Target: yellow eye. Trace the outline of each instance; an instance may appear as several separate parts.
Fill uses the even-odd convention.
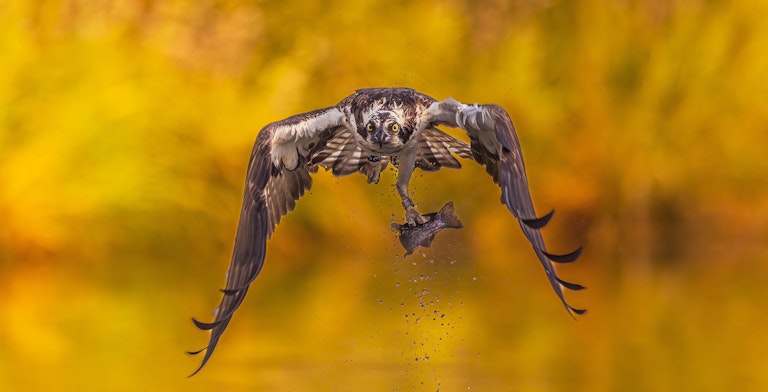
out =
[[[392,132],[397,132],[401,129],[400,128],[399,124],[395,123],[393,124],[392,124],[390,128]]]
[[[373,125],[372,123],[368,123],[366,126],[366,130],[369,132],[372,132],[373,130]]]

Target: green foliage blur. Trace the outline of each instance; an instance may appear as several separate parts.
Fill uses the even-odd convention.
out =
[[[0,2],[0,315],[0,391],[262,390],[267,391],[445,391],[470,390],[593,391],[768,390],[768,288],[768,158],[768,3],[691,0],[613,1],[277,1],[25,0]],[[200,359],[183,353],[204,346],[208,335],[194,329],[190,316],[207,320],[219,300],[236,227],[248,154],[259,129],[269,122],[336,103],[359,87],[409,86],[438,99],[500,104],[510,112],[522,142],[532,194],[540,213],[558,209],[544,235],[554,252],[585,246],[581,261],[558,269],[565,279],[587,285],[587,291],[566,294],[572,304],[590,311],[574,322],[562,308],[516,223],[499,202],[499,191],[480,167],[466,161],[463,169],[416,175],[411,185],[421,212],[431,212],[453,199],[465,228],[441,233],[431,248],[405,258],[388,222],[404,220],[390,171],[376,187],[357,175],[338,179],[318,172],[313,189],[283,221],[268,245],[267,262],[208,366],[198,376],[186,379]]]

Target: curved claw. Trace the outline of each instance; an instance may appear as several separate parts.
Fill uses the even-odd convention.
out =
[[[425,223],[427,219],[415,210],[415,208],[411,206],[406,209],[406,221],[408,225],[412,227],[418,225]]]
[[[524,223],[528,227],[532,229],[540,229],[547,225],[551,219],[555,211],[554,209],[547,214],[543,216],[538,218],[528,219],[521,219],[522,223]]]

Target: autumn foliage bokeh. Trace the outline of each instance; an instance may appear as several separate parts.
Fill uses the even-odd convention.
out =
[[[768,288],[768,158],[768,4],[764,1],[398,1],[119,1],[0,1],[0,312],[0,390],[155,391],[234,390],[509,390],[584,391],[761,390],[768,388]],[[415,176],[411,188],[422,212],[431,212],[452,199],[465,228],[441,233],[432,248],[405,258],[388,224],[404,218],[389,171],[375,187],[358,175],[337,179],[320,170],[312,190],[283,221],[268,245],[267,262],[206,370],[186,380],[198,362],[183,352],[204,346],[208,336],[193,328],[189,316],[207,320],[220,297],[238,218],[248,154],[259,129],[269,122],[336,103],[359,87],[409,86],[440,100],[450,96],[465,102],[496,103],[506,108],[518,128],[534,200],[540,213],[558,210],[544,235],[554,252],[586,247],[580,262],[560,268],[563,278],[586,285],[589,290],[566,294],[572,304],[590,311],[574,322],[562,308],[517,224],[498,201],[499,192],[480,166],[464,161],[464,169]]]

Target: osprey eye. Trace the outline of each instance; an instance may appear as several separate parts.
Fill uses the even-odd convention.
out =
[[[372,123],[369,122],[366,126],[366,130],[369,132],[372,132],[374,128]]]
[[[390,127],[391,131],[393,132],[397,132],[401,129],[400,128],[399,124],[395,123],[393,123]]]

